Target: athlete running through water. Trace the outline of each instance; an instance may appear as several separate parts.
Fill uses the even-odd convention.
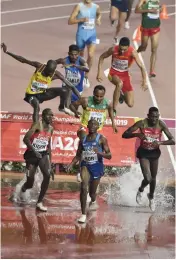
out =
[[[140,145],[137,151],[137,158],[139,158],[140,165],[142,173],[144,178],[139,189],[137,193],[136,200],[138,204],[141,204],[142,194],[146,186],[150,184],[150,190],[148,196],[149,201],[149,205],[152,211],[156,211],[155,210],[154,194],[156,185],[156,178],[158,170],[159,156],[160,158],[161,153],[160,149],[160,145],[176,145],[173,137],[165,123],[159,119],[159,112],[157,107],[151,107],[148,113],[148,117],[145,119],[137,122],[123,133],[122,138],[127,138],[125,139],[137,137],[141,139]],[[161,141],[162,132],[164,132],[169,139],[166,141]],[[133,133],[138,130],[140,130],[136,133]]]
[[[151,47],[150,68],[150,77],[156,77],[155,68],[157,53],[157,51],[159,43],[160,27],[160,12],[162,11],[160,5],[160,0],[139,0],[139,1],[135,9],[135,13],[137,13],[142,14],[141,33],[141,44],[138,49],[137,52],[141,52],[145,51],[148,45],[148,41],[150,37],[151,40]]]
[[[104,169],[103,158],[111,160],[111,153],[108,144],[107,140],[104,136],[97,133],[99,126],[98,122],[92,118],[88,123],[88,133],[79,143],[78,149],[76,155],[69,166],[68,166],[67,170],[70,171],[75,164],[80,161],[81,163],[81,177],[82,181],[81,184],[80,199],[82,215],[78,220],[78,222],[82,223],[86,222],[86,210],[87,192],[89,189],[89,194],[91,198],[90,206],[89,210],[94,210],[97,208],[96,199],[96,194],[97,188],[100,182],[101,177],[104,175]]]
[[[65,69],[65,78],[74,85],[77,90],[79,91],[80,95],[82,94],[83,90],[83,83],[85,75],[85,72],[88,72],[89,70],[88,66],[84,59],[79,55],[79,48],[77,45],[73,44],[69,46],[69,50],[68,55],[66,58],[60,58],[56,60],[57,65],[58,64],[62,64]],[[70,94],[72,94],[70,98],[71,98],[71,103],[76,101],[79,99],[78,96],[73,93]],[[64,82],[62,86],[66,86]]]
[[[39,114],[40,108],[39,104],[49,100],[53,99],[58,96],[60,96],[61,102],[59,108],[58,106],[59,111],[66,112],[64,113],[69,113],[70,110],[68,108],[70,104],[68,99],[69,95],[67,94],[72,90],[80,99],[80,95],[79,92],[74,86],[74,85],[64,78],[64,77],[60,72],[56,70],[57,64],[54,60],[50,60],[45,64],[41,64],[40,62],[27,60],[27,59],[21,56],[16,55],[8,51],[7,50],[7,46],[3,43],[0,45],[4,52],[18,61],[22,63],[25,63],[32,66],[36,68],[35,72],[32,76],[28,86],[26,90],[26,92],[24,100],[32,106],[34,110],[33,115],[33,121],[36,122],[39,120]],[[68,87],[62,88],[49,88],[49,86],[53,80],[58,79],[59,79],[63,81],[66,85]]]
[[[131,81],[129,72],[129,68],[133,62],[134,60],[140,69],[142,76],[142,82],[141,86],[144,91],[147,89],[146,82],[146,75],[145,70],[142,63],[141,62],[137,52],[135,50],[131,45],[130,47],[130,42],[129,38],[125,37],[124,37],[120,39],[119,45],[110,48],[101,55],[99,59],[97,77],[97,81],[102,82],[102,69],[103,63],[106,58],[112,57],[112,63],[110,71],[108,77],[112,84],[115,85],[115,89],[113,95],[113,106],[114,114],[116,114],[116,109],[118,104],[118,100],[122,104],[124,99],[126,101],[125,102],[129,107],[133,107],[134,103],[134,93],[133,88],[131,84]],[[121,91],[123,93],[120,95]]]
[[[88,54],[87,63],[90,71],[92,66],[93,62],[94,55],[96,47],[96,41],[97,37],[96,28],[96,24],[99,25],[101,24],[101,14],[99,5],[95,4],[92,0],[83,0],[83,2],[77,4],[74,9],[68,21],[68,25],[78,24],[77,32],[76,37],[76,44],[79,48],[81,57],[82,56],[84,56],[84,52],[86,45]],[[86,72],[85,77],[84,83],[84,87],[86,88],[90,87],[90,83],[88,79],[88,76],[89,72]]]
[[[27,189],[31,189],[33,186],[35,178],[35,175],[38,165],[43,175],[43,180],[41,186],[41,190],[38,198],[37,207],[40,211],[47,211],[47,208],[43,206],[43,200],[49,185],[50,179],[50,175],[54,180],[54,176],[51,167],[51,139],[53,132],[53,128],[51,125],[53,117],[53,113],[52,113],[51,109],[47,108],[42,111],[42,120],[37,122],[33,123],[31,127],[24,137],[23,140],[27,147],[27,149],[24,154],[24,158],[26,162],[26,172],[27,180],[23,185],[21,189],[21,196],[22,198]]]

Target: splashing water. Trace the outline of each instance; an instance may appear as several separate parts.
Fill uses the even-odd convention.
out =
[[[21,191],[22,186],[26,181],[26,174],[24,177],[16,186],[11,198],[13,202],[20,202],[25,201],[26,204],[32,204],[37,202],[41,187],[41,184],[43,180],[43,176],[39,169],[37,169],[35,176],[34,184],[32,188],[25,191],[27,192],[23,193],[23,197]]]
[[[116,181],[112,183],[109,183],[109,185],[103,196],[104,198],[105,196],[108,203],[108,204],[115,205],[131,207],[139,207],[141,206],[136,203],[136,194],[143,178],[139,164],[135,164],[131,166],[130,170],[122,175],[117,177]],[[157,179],[157,181],[155,195],[155,202],[157,207],[161,206],[164,207],[171,207],[174,200],[174,197],[166,192],[166,183],[164,187],[164,185],[159,184]],[[149,184],[145,189],[142,196],[142,207],[148,207],[149,203],[148,201],[147,194],[149,191]]]

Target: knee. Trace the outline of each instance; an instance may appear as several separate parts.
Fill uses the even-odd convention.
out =
[[[116,86],[116,90],[121,91],[121,90],[123,86],[123,85],[122,81],[117,81]]]
[[[86,193],[87,194],[88,189],[88,185],[86,181],[85,183],[83,179],[81,185],[81,191],[82,193]]]
[[[145,174],[145,179],[148,184],[151,183],[152,179],[150,175],[151,174]]]
[[[147,47],[147,44],[143,44],[145,45],[141,45],[138,49],[138,53],[139,51],[142,52],[146,51]]]
[[[131,108],[134,106],[134,102],[133,101],[129,101],[128,103],[127,101],[127,106]]]
[[[89,51],[88,54],[88,58],[92,60],[94,56],[94,51]]]
[[[152,55],[153,53],[154,55],[157,51],[157,47],[155,47],[151,48]]]

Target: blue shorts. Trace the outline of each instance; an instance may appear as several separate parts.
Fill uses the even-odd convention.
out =
[[[111,6],[113,6],[117,8],[120,12],[128,12],[128,0],[111,0]]]
[[[103,163],[98,162],[94,164],[88,164],[84,161],[81,162],[81,167],[85,166],[87,169],[90,175],[90,180],[94,180],[99,179],[104,175],[104,167]]]
[[[82,31],[82,33],[80,32],[76,34],[76,45],[80,48],[78,49],[82,50],[87,46],[92,44],[96,44],[96,40],[97,36],[96,37],[96,32],[94,29],[92,33],[88,32],[87,33]]]

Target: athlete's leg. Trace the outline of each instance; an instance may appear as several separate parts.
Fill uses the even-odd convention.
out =
[[[128,0],[128,7],[127,16],[125,21],[126,23],[129,19],[131,15],[132,9],[133,4],[134,0]]]
[[[134,91],[128,91],[124,93],[124,98],[125,102],[128,106],[129,107],[133,107],[134,105]]]
[[[94,53],[95,53],[96,45],[94,42],[93,44],[87,45],[87,49],[88,55],[87,62],[89,69],[90,72],[93,63]],[[88,73],[89,72],[85,73],[85,77],[88,78]]]
[[[159,159],[152,159],[154,160],[150,160],[150,169],[152,180],[151,178],[150,186],[150,190],[149,195],[150,199],[153,199],[156,185],[156,178],[158,170],[158,167]]]
[[[114,7],[116,6],[111,6],[110,11],[110,15],[109,16],[111,24],[113,25],[116,20],[117,20],[119,16],[119,12],[118,8]]]
[[[151,51],[150,66],[150,74],[152,74],[154,72],[155,68],[156,61],[157,57],[157,51],[159,43],[159,38],[160,32],[157,32],[157,33],[151,36]]]
[[[39,101],[36,97],[31,97],[29,100],[29,102],[33,108],[34,109],[33,112],[33,121],[34,123],[39,121],[39,114],[40,110]]]
[[[137,51],[138,53],[141,52],[145,51],[148,45],[149,36],[145,35],[142,33],[141,38],[141,45],[139,46]]]
[[[145,187],[151,182],[152,178],[150,168],[150,162],[149,160],[145,158],[140,158],[142,159],[139,159],[141,170],[144,178],[139,189],[140,192],[143,192]]]
[[[89,186],[89,194],[91,198],[91,202],[95,202],[96,198],[96,194],[98,186],[100,182],[100,177],[99,179],[91,180]]]
[[[87,195],[89,184],[90,175],[88,171],[87,167],[83,166],[82,168],[81,166],[81,180],[82,178],[81,187],[80,196],[81,210],[83,215],[87,214],[86,213],[86,209]]]
[[[118,23],[116,29],[115,38],[117,38],[119,33],[122,28],[124,28],[125,21],[127,14],[126,12],[119,12],[119,18]]]
[[[21,191],[24,192],[28,189],[31,189],[33,187],[34,181],[34,176],[36,172],[37,168],[37,166],[30,164],[27,166],[26,173],[27,179],[26,181],[21,188]]]
[[[116,111],[116,107],[117,107],[120,95],[120,92],[123,86],[123,83],[121,79],[116,75],[110,76],[109,74],[109,78],[112,83],[113,84],[115,85],[115,89],[113,95],[113,110]]]
[[[49,155],[44,155],[42,159],[39,162],[39,166],[41,171],[43,175],[43,180],[41,186],[41,190],[39,196],[38,201],[37,205],[38,204],[42,202],[48,188],[50,180],[51,165],[49,157]]]

